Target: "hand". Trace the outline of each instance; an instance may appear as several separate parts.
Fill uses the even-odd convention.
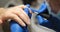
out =
[[[5,9],[6,11],[0,15],[0,23],[2,23],[6,21],[4,20],[10,19],[14,20],[20,24],[20,25],[25,26],[27,26],[24,24],[26,23],[27,24],[29,25],[30,24],[30,20],[28,16],[24,11],[23,8],[27,7],[23,5],[20,6],[17,6]],[[24,23],[24,22],[25,22],[25,23]]]

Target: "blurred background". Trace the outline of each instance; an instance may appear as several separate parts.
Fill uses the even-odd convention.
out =
[[[0,7],[8,7],[10,5],[18,5],[22,4],[22,1],[20,0],[0,0]]]

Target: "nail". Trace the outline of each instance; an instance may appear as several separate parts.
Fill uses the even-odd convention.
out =
[[[28,25],[30,25],[30,18],[28,21]]]
[[[23,22],[22,26],[26,26]]]

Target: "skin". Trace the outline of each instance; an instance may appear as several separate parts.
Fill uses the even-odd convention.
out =
[[[30,24],[30,20],[28,16],[24,11],[23,8],[27,7],[23,5],[19,5],[21,6],[10,7],[12,8],[5,8],[7,9],[3,8],[0,8],[0,10],[2,13],[0,13],[0,24],[4,23],[6,19],[7,20],[10,19],[14,20],[20,24],[22,26],[26,26],[25,23],[28,25]],[[4,12],[2,12],[2,11],[3,11]]]

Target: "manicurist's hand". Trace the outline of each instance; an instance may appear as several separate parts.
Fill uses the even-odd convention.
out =
[[[12,8],[2,9],[3,10],[7,10],[3,13],[1,13],[0,18],[0,24],[4,22],[6,21],[4,20],[10,19],[14,20],[18,23],[23,26],[26,26],[25,23],[29,25],[30,24],[30,20],[28,16],[24,11],[23,8],[27,7],[23,5],[19,5],[21,6],[10,7]]]

